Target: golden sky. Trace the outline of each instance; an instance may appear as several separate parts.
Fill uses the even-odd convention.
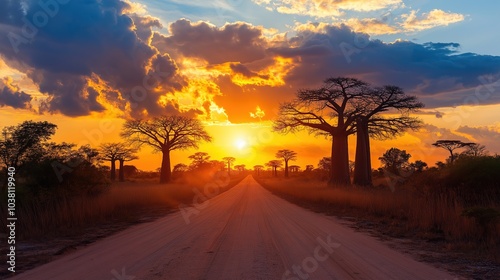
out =
[[[105,142],[123,141],[118,137],[125,119],[152,117],[167,114],[184,114],[201,120],[215,141],[200,145],[200,151],[208,152],[214,160],[231,155],[248,167],[272,160],[277,150],[285,148],[298,152],[297,165],[317,164],[321,158],[330,154],[330,144],[328,139],[314,137],[305,133],[282,135],[272,132],[271,127],[280,103],[291,100],[299,89],[317,87],[329,76],[346,76],[359,78],[375,86],[390,84],[400,86],[409,94],[418,96],[427,107],[417,114],[426,124],[419,130],[395,139],[372,142],[372,164],[379,167],[378,157],[391,146],[406,150],[413,155],[411,161],[421,159],[431,165],[448,157],[446,151],[434,148],[431,144],[440,139],[457,139],[482,143],[492,153],[500,153],[500,57],[481,47],[491,39],[491,26],[483,20],[488,17],[488,11],[462,5],[437,4],[398,0],[370,1],[345,0],[341,1],[308,0],[295,2],[254,0],[228,5],[198,1],[183,4],[178,1],[111,1],[105,4],[96,0],[83,4],[77,1],[61,4],[57,12],[44,24],[32,22],[37,32],[28,34],[23,17],[29,20],[42,8],[36,4],[0,3],[0,35],[8,40],[0,41],[0,127],[18,124],[25,120],[47,120],[59,126],[53,140],[98,146]],[[139,154],[140,159],[131,163],[144,170],[154,170],[159,166],[161,157],[145,147]],[[173,151],[172,165],[189,162],[187,157],[197,151]],[[350,138],[350,159],[354,158],[355,138]],[[464,30],[475,36],[463,37]],[[471,28],[484,35],[480,38]]]

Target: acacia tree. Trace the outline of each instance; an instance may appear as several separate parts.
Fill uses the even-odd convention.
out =
[[[223,160],[226,164],[227,162],[228,174],[229,175],[230,175],[231,165],[235,160],[235,158],[233,157],[224,157]]]
[[[410,117],[407,114],[425,106],[422,102],[418,102],[417,97],[406,95],[402,89],[396,86],[388,86],[371,89],[360,101],[364,103],[362,113],[357,116],[356,121],[356,149],[353,184],[364,186],[372,185],[371,155],[370,152],[370,136],[379,139],[387,139],[400,135],[409,129],[416,129],[421,126],[421,121],[416,118]],[[400,115],[396,117],[384,117],[379,114],[392,110],[396,110]]]
[[[278,151],[275,156],[278,158],[284,159],[283,160],[285,164],[285,177],[287,178],[289,177],[288,168],[288,162],[291,161],[295,161],[297,157],[297,153],[291,150],[285,149]]]
[[[274,122],[274,130],[284,133],[295,132],[299,130],[306,129],[312,134],[331,137],[332,141],[330,177],[329,182],[330,185],[339,184],[350,185],[348,146],[348,135],[355,133],[356,127],[356,119],[363,111],[363,105],[360,98],[366,95],[368,91],[367,84],[355,78],[350,78],[338,77],[325,80],[324,85],[317,89],[311,89],[299,90],[296,99],[291,102],[284,103],[280,107],[278,119]]]
[[[475,143],[471,143],[471,145],[468,145],[466,151],[461,154],[463,155],[473,157],[487,156],[488,155],[488,151],[487,151],[485,146]]]
[[[267,163],[266,162],[266,166],[271,167],[273,171],[273,174],[276,178],[277,176],[277,168],[281,167],[282,166],[282,162],[279,160],[272,160]]]
[[[121,135],[131,143],[141,146],[146,145],[152,147],[154,151],[162,153],[162,160],[160,172],[160,183],[168,183],[171,178],[170,152],[174,150],[183,149],[198,148],[198,143],[201,141],[211,142],[212,138],[205,130],[201,122],[198,120],[177,115],[171,115],[158,117],[147,120],[129,120],[124,125]]]
[[[450,155],[450,164],[453,164],[455,157],[454,151],[457,149],[471,146],[475,144],[476,143],[461,142],[463,141],[457,140],[439,140],[432,144],[432,145],[443,148],[449,151]]]

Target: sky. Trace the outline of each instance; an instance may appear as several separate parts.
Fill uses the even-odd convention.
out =
[[[238,163],[249,167],[272,160],[277,150],[287,148],[298,152],[297,165],[317,164],[322,157],[329,155],[329,139],[317,138],[304,132],[293,135],[281,135],[271,130],[280,103],[292,100],[299,89],[318,88],[327,77],[345,76],[359,78],[374,86],[395,85],[416,96],[426,107],[413,115],[423,120],[423,127],[397,138],[372,142],[372,163],[376,168],[380,163],[377,158],[392,146],[404,149],[412,155],[411,161],[421,159],[432,165],[447,158],[446,152],[430,145],[439,139],[456,139],[484,144],[491,154],[500,153],[500,40],[497,34],[496,13],[500,7],[499,1],[482,1],[481,5],[469,1],[337,0],[283,0],[151,1],[87,0],[19,1],[0,1],[0,127],[15,125],[26,120],[47,120],[59,126],[53,140],[98,146],[103,143],[121,141],[119,134],[125,119],[144,119],[167,114],[181,114],[201,120],[215,141],[201,145],[200,151],[208,152],[214,160],[233,155]],[[160,165],[161,157],[145,147],[139,154],[140,159],[131,163],[143,170],[154,170]],[[172,163],[189,163],[188,157],[196,150],[174,151]],[[350,139],[350,153],[353,160],[355,139]]]

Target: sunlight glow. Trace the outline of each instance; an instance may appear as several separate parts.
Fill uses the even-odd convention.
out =
[[[247,148],[247,144],[248,144],[246,140],[242,139],[239,139],[235,141],[235,145],[239,150],[240,148],[240,150],[245,148],[246,146]]]

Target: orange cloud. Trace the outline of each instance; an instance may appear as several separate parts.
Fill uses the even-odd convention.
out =
[[[260,121],[265,116],[265,112],[259,107],[261,106],[257,106],[255,112],[250,112],[250,116],[253,118],[258,118]]]

